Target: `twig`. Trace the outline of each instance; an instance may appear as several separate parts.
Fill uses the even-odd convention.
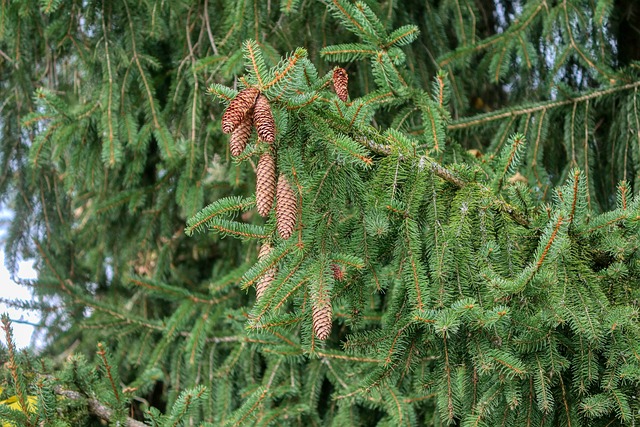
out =
[[[207,30],[208,35],[212,48],[214,55],[218,55],[218,50],[212,33],[209,19],[208,10],[208,0],[205,0],[204,5],[204,13],[203,13]]]

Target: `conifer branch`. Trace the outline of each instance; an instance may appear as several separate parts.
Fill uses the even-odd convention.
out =
[[[410,322],[397,330],[392,340],[383,363],[387,366],[392,365],[392,357],[395,353],[396,345],[398,341],[406,329],[411,326]]]
[[[272,370],[271,374],[266,384],[262,386],[259,394],[255,401],[244,413],[237,421],[230,425],[241,427],[241,426],[245,425],[245,419],[251,415],[268,395],[271,389],[272,384],[274,380],[282,362],[284,358],[281,357],[278,361],[275,366],[271,368]]]
[[[87,397],[76,391],[66,389],[59,385],[53,387],[55,394],[74,401],[86,401],[88,410],[102,420],[108,422],[112,421],[114,417],[114,411],[96,399]],[[126,427],[147,427],[147,424],[141,422],[129,417],[126,417]]]
[[[536,263],[536,271],[540,268],[544,262],[545,258],[549,251],[563,222],[563,217],[564,216],[560,215],[557,220],[549,239],[540,257]]]
[[[33,168],[37,170],[40,166],[39,165],[41,154],[44,148],[46,143],[54,132],[64,124],[57,122],[49,125],[45,133],[39,136],[35,143],[36,150],[30,151],[30,155],[31,161]]]
[[[361,45],[348,44],[346,45],[336,45],[324,47],[322,50],[322,54],[326,57],[335,58],[363,59],[369,56],[375,55],[379,52],[368,45]]]
[[[229,198],[220,199],[205,208],[198,214],[191,218],[187,222],[187,227],[185,230],[185,235],[190,235],[197,230],[202,230],[203,226],[211,221],[215,218],[226,214],[247,209],[256,204],[254,198],[229,197]]]
[[[267,322],[263,322],[251,327],[254,329],[259,330],[263,329],[265,330],[272,329],[278,327],[289,327],[296,324],[304,320],[301,316],[296,316],[298,317],[293,317],[286,319]]]
[[[599,66],[586,55],[575,40],[572,28],[572,24],[568,15],[567,4],[567,0],[563,0],[561,6],[563,10],[565,28],[569,37],[570,42],[571,46],[578,54],[587,64],[591,68],[595,69],[603,76],[610,80],[615,80],[611,74],[606,70]]]
[[[356,131],[348,126],[344,126],[344,120],[337,116],[332,116],[334,125],[338,124],[339,128],[346,133],[353,135],[354,140],[358,141],[377,154],[388,155],[392,155],[392,149],[385,137],[372,128],[368,129],[361,128]],[[464,187],[469,184],[457,176],[457,175],[426,155],[418,158],[418,165],[429,165],[431,171],[437,176],[459,188]],[[530,227],[530,220],[527,218],[514,207],[499,198],[494,198],[494,203],[499,210],[509,215],[519,224],[525,227]],[[362,132],[361,136],[358,132]],[[317,118],[320,116],[313,116]]]
[[[581,170],[575,169],[573,176],[573,188],[571,205],[568,222],[570,224],[572,224],[574,219],[575,214],[579,196],[580,171]]]
[[[70,297],[75,304],[79,303],[83,305],[108,314],[115,318],[122,320],[128,324],[137,324],[149,329],[164,330],[163,326],[147,319],[141,319],[134,316],[128,316],[113,308],[98,302],[83,295],[80,290],[76,290],[70,279],[63,279],[58,273],[51,263],[50,258],[38,241],[33,241],[39,253],[49,269],[55,276],[59,284],[61,290]]]
[[[263,232],[265,228],[258,226],[220,219],[218,219],[217,222],[210,225],[211,230],[213,230],[224,235],[229,235],[236,236],[240,238],[252,239],[254,238],[263,239],[269,236]]]
[[[120,403],[120,393],[118,392],[118,388],[114,380],[112,373],[112,369],[111,365],[108,360],[106,355],[106,351],[102,343],[98,343],[98,350],[97,354],[99,355],[106,372],[108,378],[110,383],[115,397],[118,403]]]
[[[316,354],[321,357],[329,359],[333,359],[351,361],[362,363],[380,363],[381,361],[380,359],[352,356],[341,354],[331,352],[317,351],[316,350]]]
[[[102,22],[103,34],[108,75],[108,94],[107,98],[108,102],[106,107],[107,111],[108,135],[109,145],[109,163],[111,166],[115,165],[116,161],[114,152],[115,136],[113,120],[112,116],[113,110],[112,104],[113,100],[113,79],[109,49],[109,45],[108,32],[106,28],[105,17],[107,14],[105,8],[105,1],[103,0],[102,5],[103,12],[102,15]]]
[[[157,138],[161,140],[165,155],[170,159],[173,157],[171,144],[168,140],[168,136],[160,124],[159,113],[156,109],[155,99],[152,90],[140,61],[139,55],[137,50],[135,38],[136,32],[133,26],[133,21],[128,4],[125,0],[124,4],[128,19],[131,40],[133,52],[133,60],[137,67],[144,86],[154,127],[157,133]]]
[[[340,0],[332,0],[332,3],[334,6],[350,24],[358,30],[363,34],[368,35],[372,38],[375,38],[375,35],[369,34],[367,32],[356,18],[346,10],[346,7],[342,4],[341,4]]]
[[[453,61],[462,56],[469,55],[492,46],[497,43],[500,43],[509,38],[515,33],[520,33],[526,30],[539,13],[544,9],[548,9],[548,5],[546,4],[546,0],[540,0],[536,7],[531,9],[531,12],[523,17],[522,16],[510,26],[508,31],[489,37],[471,46],[463,45],[450,53],[442,57],[438,62],[439,68],[443,68]]]
[[[447,129],[452,130],[463,129],[480,125],[484,125],[493,121],[525,115],[560,107],[587,101],[609,95],[618,92],[633,89],[640,87],[640,81],[618,86],[612,86],[604,89],[596,90],[574,98],[557,101],[550,101],[534,104],[523,105],[518,108],[508,108],[465,118],[458,119],[447,125]]]
[[[294,68],[300,59],[304,58],[306,52],[302,50],[296,50],[293,55],[289,56],[287,60],[286,66],[280,71],[276,71],[272,80],[266,83],[262,86],[262,90],[265,91],[274,86],[280,83],[282,79],[286,77]]]
[[[302,258],[289,272],[284,278],[276,281],[272,291],[270,291],[271,295],[277,295],[282,288],[289,282],[294,275],[298,271],[304,260]],[[284,304],[297,289],[309,280],[305,277],[300,281],[284,296],[280,300],[274,307],[273,310],[276,311]],[[256,317],[251,319],[252,324],[259,323],[261,319],[269,310],[273,302],[275,302],[275,298],[266,299],[266,302],[264,306]]]
[[[259,59],[257,56],[262,54],[256,51],[257,43],[249,40],[244,43],[244,49],[246,50],[248,58],[250,59],[254,73],[258,81],[260,88],[264,88],[264,83],[262,80],[261,70],[262,72],[261,55]],[[258,40],[257,36],[255,40]]]
[[[449,353],[447,341],[447,334],[446,330],[443,334],[444,365],[444,373],[447,386],[446,396],[447,402],[447,406],[446,410],[447,414],[447,418],[450,422],[454,420],[455,416],[453,401],[452,376],[449,357]]]
[[[11,374],[11,377],[13,381],[17,398],[20,405],[20,409],[28,418],[29,414],[30,406],[28,402],[27,390],[26,390],[18,362],[15,354],[16,350],[15,344],[13,340],[13,335],[11,326],[11,322],[6,314],[1,315],[2,328],[4,331],[9,355],[8,368]]]

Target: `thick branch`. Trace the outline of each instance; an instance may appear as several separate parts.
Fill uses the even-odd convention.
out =
[[[86,399],[87,405],[90,412],[105,421],[110,422],[113,417],[113,410],[95,399],[87,398],[80,393],[76,391],[64,389],[58,384],[54,389],[55,394],[65,397],[72,400],[79,400]],[[141,422],[128,417],[126,417],[126,427],[147,427],[147,425]]]

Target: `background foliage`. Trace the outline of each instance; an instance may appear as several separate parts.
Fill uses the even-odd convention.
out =
[[[180,422],[216,425],[521,425],[604,425],[633,423],[638,414],[637,387],[640,376],[637,308],[640,157],[640,116],[638,112],[639,7],[633,0],[423,1],[200,1],[17,1],[0,3],[0,115],[1,153],[0,200],[15,212],[6,244],[9,269],[22,257],[35,257],[40,277],[31,283],[39,303],[9,302],[41,311],[47,333],[46,362],[3,348],[3,399],[15,398],[22,411],[0,404],[0,418],[22,425],[93,425],[101,419],[173,425]],[[253,143],[239,161],[231,160],[219,120],[229,98],[246,85],[258,86],[272,102],[278,133],[278,166],[292,181],[302,204],[297,231],[289,242],[275,238],[273,218],[264,222],[254,213],[255,157],[265,147]],[[333,334],[324,344],[311,333],[310,301],[327,291],[333,301]],[[351,103],[340,103],[327,84],[336,63],[348,70]],[[280,273],[269,296],[256,306],[252,284],[275,263]],[[256,264],[258,240],[274,241],[274,255]],[[346,279],[334,280],[332,264],[342,267]]]

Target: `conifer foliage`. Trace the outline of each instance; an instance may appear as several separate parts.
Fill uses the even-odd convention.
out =
[[[3,316],[0,383],[0,421],[22,426],[59,425],[246,426],[442,426],[588,426],[635,425],[640,411],[640,238],[640,77],[632,50],[616,45],[629,22],[611,1],[363,1],[335,0],[264,2],[226,1],[124,2],[10,2],[0,7],[0,46],[3,104],[0,197],[15,212],[6,243],[9,267],[21,256],[34,257],[39,275],[32,283],[38,302],[9,301],[14,306],[40,310],[47,342],[42,357],[14,349],[10,319]]]

